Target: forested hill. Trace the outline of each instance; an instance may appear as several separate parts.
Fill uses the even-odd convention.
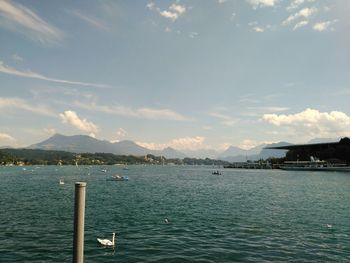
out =
[[[79,165],[99,165],[128,164],[176,164],[213,165],[227,165],[228,162],[218,160],[206,159],[185,158],[183,159],[167,159],[164,157],[148,154],[144,156],[121,155],[117,155],[109,153],[83,153],[79,154],[63,151],[44,150],[36,149],[13,149],[10,148],[6,149],[0,149],[0,165],[56,165],[60,164],[65,165],[75,165],[76,163]]]

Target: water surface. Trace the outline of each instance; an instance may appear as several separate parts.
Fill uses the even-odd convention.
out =
[[[107,166],[107,173],[101,172],[101,167],[48,166],[28,167],[0,167],[0,262],[71,262],[72,257],[74,186],[75,181],[87,181],[85,229],[85,262],[269,262],[273,261],[310,262],[350,262],[350,173],[328,172],[300,172],[272,170],[249,170],[223,169],[220,176],[212,175],[211,171],[218,168],[198,166],[130,166],[128,170],[112,166]],[[97,236],[111,239],[113,230],[118,234],[116,249],[99,247],[96,241]],[[106,181],[107,177],[117,173],[130,177],[128,182]],[[65,185],[59,185],[60,178],[65,181]]]

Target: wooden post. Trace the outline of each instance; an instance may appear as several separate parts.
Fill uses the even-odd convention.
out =
[[[74,219],[74,228],[73,251],[73,263],[83,263],[84,255],[84,227],[85,205],[85,199],[86,183],[84,182],[76,182],[75,185],[75,196]]]

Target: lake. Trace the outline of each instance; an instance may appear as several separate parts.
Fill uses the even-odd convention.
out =
[[[290,261],[295,262],[350,262],[350,173],[328,172],[297,172],[277,170],[255,170],[221,169],[222,175],[212,175],[213,167],[205,166],[135,166],[125,170],[117,166],[94,167],[56,166],[0,167],[0,262],[72,262],[72,254],[74,199],[74,184],[78,181],[87,181],[86,196],[85,235],[85,262],[272,262]],[[96,237],[111,239],[114,230],[117,234],[115,250],[98,246]],[[130,181],[106,181],[108,177],[117,173],[128,176]],[[58,184],[60,179],[64,179],[65,185]],[[106,168],[108,172],[102,172],[101,168]]]

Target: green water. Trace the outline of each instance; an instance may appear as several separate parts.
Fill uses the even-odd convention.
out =
[[[87,181],[85,228],[85,262],[277,262],[350,262],[350,173],[324,172],[292,172],[273,170],[237,170],[223,169],[221,176],[211,175],[212,167],[144,166],[132,166],[126,171],[118,167],[107,167],[107,173],[100,172],[101,167],[53,167],[26,167],[26,171],[19,167],[0,167],[0,262],[71,262],[72,256],[74,189],[75,181]],[[95,238],[99,237],[111,239],[113,230],[117,233],[116,251],[98,246]],[[130,177],[128,182],[106,181],[107,177],[117,173]],[[59,179],[64,179],[65,185],[59,185]]]

